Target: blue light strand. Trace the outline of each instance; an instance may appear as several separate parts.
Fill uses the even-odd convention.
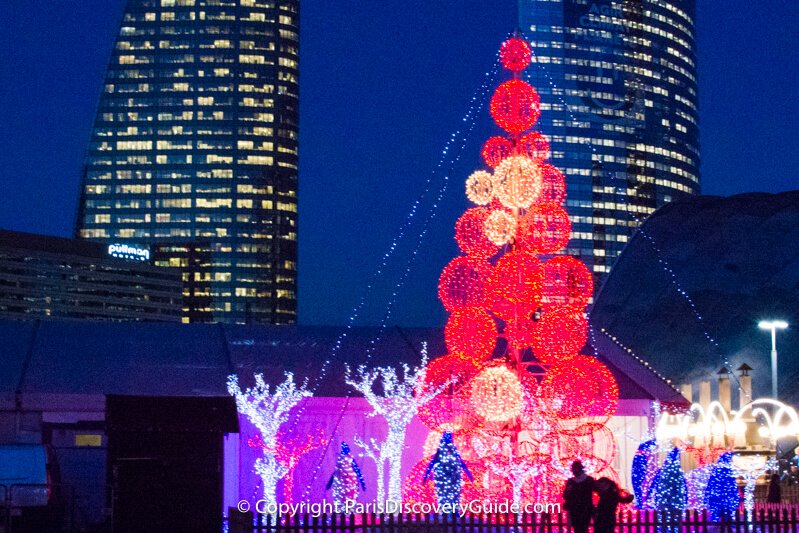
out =
[[[663,257],[662,252],[655,242],[654,238],[643,229],[643,221],[630,210],[624,210],[637,225],[637,230],[650,244],[655,251],[657,259],[665,273],[669,276],[671,284],[675,290],[688,304],[695,318],[699,323],[704,337],[718,353],[723,366],[732,370],[732,364],[723,352],[715,338],[711,335],[705,326],[705,322],[696,305],[688,293],[680,284],[676,274]],[[531,46],[532,56],[531,64],[535,64],[544,75],[552,90],[552,95],[556,97],[567,112],[572,122],[577,122],[572,106],[567,103],[564,97],[556,93],[557,88],[551,76],[545,67],[538,63],[534,47]],[[593,155],[592,160],[601,163],[602,160],[590,138],[585,138],[585,142],[581,143],[588,146]],[[614,180],[622,180],[608,171],[604,176]],[[730,375],[737,384],[740,391],[740,383],[737,376],[731,371]],[[599,355],[594,346],[595,356]],[[531,76],[527,71],[528,82]]]
[[[384,330],[401,287],[407,278],[410,268],[418,255],[421,245],[432,221],[438,212],[438,206],[448,187],[450,174],[461,157],[469,136],[475,127],[477,114],[484,107],[487,95],[498,72],[499,61],[495,61],[494,65],[485,75],[483,82],[471,99],[470,107],[461,121],[467,123],[465,134],[461,134],[461,129],[456,130],[447,141],[440,160],[433,174],[437,172],[443,167],[451,148],[460,137],[460,145],[445,174],[436,198],[431,206],[429,215],[418,238],[416,245],[405,269],[393,291],[388,307],[388,311],[384,314],[379,332]],[[313,481],[321,466],[328,449],[336,434],[348,406],[353,393],[348,391],[327,445],[315,467],[310,477],[311,481],[306,487],[303,493],[303,498],[307,498]],[[335,354],[352,326],[358,313],[365,303],[366,293],[360,300],[356,312],[352,315],[345,331],[340,335],[331,355]],[[376,343],[375,339],[372,339],[370,348],[367,352],[367,363],[373,353]],[[380,269],[385,267],[389,258],[388,253],[385,257]],[[393,253],[397,246],[396,238],[389,250]],[[415,210],[428,190],[414,204]],[[369,285],[369,292],[373,285]],[[325,364],[329,365],[328,359]]]

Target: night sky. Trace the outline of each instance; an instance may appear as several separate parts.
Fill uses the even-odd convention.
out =
[[[426,1],[303,0],[301,17],[300,322],[308,324],[344,324],[363,295],[367,303],[356,323],[379,323],[389,308],[388,324],[439,325],[445,317],[435,295],[438,272],[457,251],[452,240],[452,225],[465,206],[462,184],[468,172],[477,166],[480,141],[491,134],[484,112],[466,147],[433,220],[427,220],[432,199],[428,195],[386,270],[368,294],[364,291],[414,202],[423,191],[448,139],[461,125],[472,96],[492,66],[498,46],[516,24],[516,5],[512,0]],[[0,228],[69,236],[73,227],[81,167],[104,72],[123,9],[124,0],[35,0],[3,3],[0,9],[0,140]],[[799,74],[795,37],[799,16],[799,3],[792,0],[761,2],[756,10],[743,1],[698,0],[697,28],[699,53],[702,183],[704,194],[726,195],[749,191],[778,192],[797,188],[796,157],[799,151],[799,108],[795,95]],[[414,261],[409,260],[424,226],[429,228]],[[434,193],[443,184],[440,173],[432,181]]]

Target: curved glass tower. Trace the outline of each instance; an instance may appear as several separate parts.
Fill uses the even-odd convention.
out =
[[[695,0],[630,0],[608,1],[572,0],[519,0],[519,24],[535,51],[529,80],[541,94],[542,117],[538,127],[551,141],[552,163],[567,175],[568,191],[566,206],[573,223],[572,239],[565,253],[582,257],[600,281],[621,251],[638,222],[665,203],[700,190],[696,65],[694,30]]]
[[[105,78],[85,164],[76,230],[79,238],[149,247],[155,264],[183,269],[185,321],[204,321],[289,323],[296,319],[299,0],[128,0]]]

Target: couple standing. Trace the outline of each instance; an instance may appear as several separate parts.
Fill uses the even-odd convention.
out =
[[[581,461],[574,461],[571,466],[573,477],[568,480],[563,494],[564,502],[564,509],[568,511],[570,521],[575,533],[587,533],[592,517],[594,517],[594,533],[612,533],[615,527],[616,512],[619,503],[630,503],[633,499],[632,495],[623,495],[614,481],[606,477],[595,480],[586,474]],[[593,498],[594,491],[599,495],[598,505],[594,509]]]

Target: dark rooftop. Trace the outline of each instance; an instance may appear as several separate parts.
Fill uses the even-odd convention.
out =
[[[280,381],[284,370],[293,371],[298,381],[307,378],[319,396],[342,396],[352,391],[343,382],[343,364],[379,366],[418,363],[423,342],[427,342],[430,358],[445,354],[442,329],[353,328],[298,326],[149,323],[126,322],[106,323],[67,320],[0,321],[0,394],[27,393],[225,396],[226,376],[235,370],[246,385],[254,372],[263,372],[268,382]],[[605,334],[593,331],[593,343],[618,381],[622,398],[679,402],[681,397],[678,392]],[[342,343],[337,351],[335,347],[340,338]],[[323,366],[328,369],[321,377]]]
[[[778,194],[752,193],[727,198],[699,196],[668,204],[653,214],[633,237],[613,268],[596,299],[591,316],[591,323],[610,332],[636,353],[643,354],[654,367],[677,382],[714,379],[719,367],[735,368],[744,363],[751,364],[755,396],[768,395],[770,383],[770,336],[757,327],[761,319],[783,319],[791,326],[777,335],[781,400],[799,402],[799,390],[794,385],[799,377],[799,200],[799,190]],[[707,336],[718,342],[716,347]]]

